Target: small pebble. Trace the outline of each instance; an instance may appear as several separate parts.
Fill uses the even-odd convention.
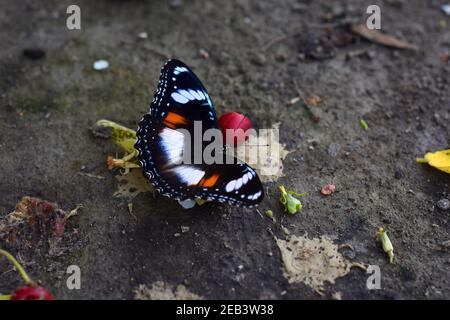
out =
[[[109,62],[106,60],[98,60],[93,63],[93,69],[97,71],[101,71],[107,69],[109,66]]]
[[[138,34],[138,38],[141,39],[147,39],[148,37],[148,36],[147,32],[142,32]]]
[[[180,233],[176,233],[175,232],[174,237],[179,237],[182,235]]]
[[[278,62],[285,62],[287,59],[287,55],[285,51],[283,50],[278,50],[275,54],[275,60]]]
[[[404,175],[401,169],[398,169],[396,170],[394,175],[395,179],[402,179]]]
[[[373,50],[369,50],[368,52],[367,50],[367,57],[372,60],[373,58],[374,60],[377,56],[377,52]]]
[[[209,59],[210,56],[208,52],[204,49],[199,49],[199,54],[202,58],[206,60]]]
[[[321,194],[327,196],[328,196],[334,193],[336,189],[336,186],[332,184],[325,184],[321,189]]]
[[[443,11],[446,15],[450,15],[450,4],[445,4],[441,6],[441,7]]]
[[[37,48],[27,48],[23,50],[23,55],[28,58],[36,60],[44,57],[46,53],[43,49]]]
[[[183,2],[182,0],[169,0],[167,1],[170,8],[175,9],[182,6]]]
[[[437,203],[437,207],[442,210],[448,210],[450,207],[450,202],[449,200],[444,198],[444,199],[439,200]]]
[[[345,250],[343,250],[342,254],[346,259],[351,260],[355,259],[356,255],[355,251],[349,248],[345,248]]]
[[[331,143],[328,148],[328,153],[331,157],[335,157],[339,154],[341,147],[339,144],[335,143]]]
[[[267,60],[265,55],[261,53],[255,53],[250,59],[250,61],[254,64],[258,66],[261,66],[265,65]]]
[[[189,231],[191,229],[187,226],[181,226],[181,229],[182,233],[185,233]]]

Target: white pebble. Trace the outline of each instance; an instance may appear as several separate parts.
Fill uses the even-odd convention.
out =
[[[450,15],[450,4],[444,4],[446,5],[442,5],[441,7],[444,12],[446,15]]]
[[[138,34],[138,38],[143,39],[147,39],[148,37],[148,36],[147,32],[142,32]]]
[[[99,71],[107,69],[109,66],[109,62],[106,60],[98,60],[93,63],[93,69]]]

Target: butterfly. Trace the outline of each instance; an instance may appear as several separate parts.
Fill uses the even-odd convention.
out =
[[[217,118],[213,103],[207,91],[199,79],[190,68],[180,61],[173,59],[166,62],[161,71],[158,86],[150,107],[149,113],[145,114],[138,126],[135,148],[138,152],[138,159],[143,169],[144,174],[157,191],[163,195],[179,201],[200,199],[225,203],[237,206],[251,207],[261,202],[264,196],[262,184],[255,170],[247,164],[235,158],[229,159],[224,151],[223,158],[227,160],[220,163],[207,164],[203,161],[186,163],[183,159],[183,155],[186,151],[187,145],[182,129],[193,134],[195,121],[201,121],[203,132],[208,129],[218,129]]]

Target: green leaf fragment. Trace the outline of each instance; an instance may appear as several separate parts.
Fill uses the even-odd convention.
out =
[[[273,218],[273,211],[271,210],[267,210],[265,213],[266,216],[270,218]]]
[[[368,124],[364,119],[360,119],[360,122],[361,126],[365,129],[363,130],[368,130],[369,128]]]
[[[285,212],[286,212],[290,214],[295,214],[298,212],[302,209],[302,205],[299,199],[295,198],[295,196],[303,196],[306,194],[304,193],[298,193],[294,191],[286,191],[284,186],[280,186],[279,189],[281,193],[280,203],[284,206]]]
[[[379,228],[378,233],[377,231],[377,236],[381,243],[383,248],[384,252],[386,252],[389,258],[389,261],[392,265],[394,262],[394,255],[393,250],[394,252],[393,246],[388,236],[386,230],[385,232],[384,228]]]

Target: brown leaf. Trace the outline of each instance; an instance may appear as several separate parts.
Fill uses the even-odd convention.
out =
[[[350,30],[355,34],[370,41],[383,45],[399,49],[406,49],[417,50],[418,47],[405,41],[399,39],[395,37],[381,32],[375,29],[374,30],[368,29],[365,24],[361,24],[357,25],[351,25]]]
[[[313,95],[306,97],[305,100],[306,103],[311,106],[316,106],[322,102],[322,99],[318,96],[313,94]]]

